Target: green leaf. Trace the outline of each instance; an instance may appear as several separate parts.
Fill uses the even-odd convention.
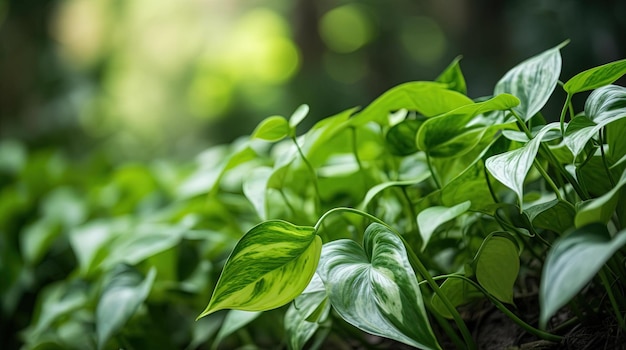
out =
[[[292,129],[293,128],[297,127],[307,115],[309,111],[309,106],[305,104],[303,104],[298,107],[294,112],[289,119],[289,125]]]
[[[257,127],[252,134],[251,138],[256,139],[261,139],[267,141],[275,142],[280,140],[288,136],[290,132],[290,125],[288,121],[284,117],[280,116],[270,116],[262,121]]]
[[[457,56],[450,64],[436,79],[437,82],[448,84],[448,88],[459,92],[465,95],[467,94],[466,82],[459,64],[462,56]]]
[[[591,223],[602,223],[607,224],[616,209],[618,201],[620,198],[621,190],[626,184],[626,171],[624,171],[616,186],[600,197],[582,202],[575,216],[575,226],[578,228],[585,226]]]
[[[572,94],[595,89],[614,82],[626,73],[626,59],[621,60],[609,63],[589,69],[577,74],[566,82],[563,87],[568,94]]]
[[[113,275],[105,286],[96,309],[96,326],[98,341],[98,348],[102,349],[110,337],[116,333],[132,316],[147,297],[151,289],[156,276],[156,268],[151,268],[146,277],[142,279],[141,274],[125,265],[120,265],[113,271]]]
[[[287,342],[289,349],[302,349],[310,338],[311,339],[322,323],[326,321],[330,312],[330,306],[325,287],[319,275],[315,274],[313,278],[301,295],[297,297],[286,312],[284,321],[287,338]]]
[[[550,230],[562,234],[574,226],[574,218],[576,214],[575,208],[568,202],[556,199],[554,200],[532,206],[523,210],[524,211],[534,227]]]
[[[363,249],[355,241],[343,239],[334,241],[324,245],[318,271],[326,287],[332,305],[340,316],[349,323],[366,332],[391,339],[423,349],[440,349],[429,323],[424,308],[421,292],[414,272],[409,263],[405,247],[399,238],[382,225],[373,223],[365,231]]]
[[[559,128],[559,123],[551,123],[542,128],[535,137],[521,148],[493,156],[486,160],[485,165],[491,174],[498,180],[517,194],[521,205],[523,198],[523,186],[524,180],[534,161],[543,136],[548,132]]]
[[[386,140],[391,153],[395,155],[404,156],[412,154],[418,151],[415,140],[416,134],[423,122],[423,121],[412,119],[407,119],[397,124],[390,128],[386,135]]]
[[[513,287],[517,278],[520,268],[520,263],[518,253],[519,249],[513,238],[507,233],[495,233],[488,236],[484,241],[478,253],[475,268],[476,277],[478,281],[488,292],[501,301],[513,304]]]
[[[461,279],[458,278],[448,277],[440,287],[440,291],[445,295],[454,307],[462,306],[476,300],[482,299],[484,296],[478,289],[471,284]],[[442,301],[438,294],[434,294],[432,298],[432,306],[435,311],[442,316],[449,319],[453,318],[450,312]]]
[[[466,126],[470,121],[479,114],[499,110],[507,110],[518,105],[520,101],[514,96],[507,94],[501,94],[486,101],[477,103],[467,104],[440,116],[434,117],[429,119],[422,125],[417,134],[417,144],[418,148],[434,156],[450,156],[454,154],[447,150],[451,149],[469,151],[473,147],[467,147],[474,145],[480,141],[484,129],[477,129],[477,126]],[[450,146],[456,142],[461,146],[453,147]],[[469,133],[469,139],[466,137]]]
[[[506,73],[498,82],[494,90],[494,95],[502,93],[509,93],[519,98],[521,102],[519,106],[512,109],[525,121],[531,119],[535,114],[541,110],[556,87],[561,70],[561,60],[560,49],[568,43],[567,41],[555,47],[524,61]]]
[[[464,213],[471,207],[471,201],[466,201],[455,206],[451,207],[436,206],[430,207],[420,212],[417,216],[417,223],[423,240],[422,251],[426,248],[431,236],[440,225],[457,217]]]
[[[388,113],[402,109],[416,111],[427,117],[433,116],[444,113],[464,105],[472,103],[472,100],[466,96],[456,91],[448,90],[445,84],[430,82],[421,81],[405,83],[397,86],[389,90],[379,97],[354,117],[351,120],[352,125],[356,126],[365,124],[371,120],[383,125],[388,124]]]
[[[257,318],[262,312],[255,311],[229,310],[215,339],[212,345],[211,349],[217,349],[219,344],[227,337],[248,324]]]
[[[273,309],[286,304],[292,300],[304,290],[315,272],[319,258],[322,244],[320,237],[316,235],[313,227],[303,226],[296,226],[285,221],[271,220],[262,223],[254,227],[245,234],[237,244],[228,259],[223,270],[207,307],[197,318],[203,317],[218,310],[230,308],[248,311],[263,311]]]
[[[626,244],[626,230],[619,231],[612,239],[605,225],[599,224],[592,224],[577,229],[569,234],[557,240],[553,245],[547,256],[542,273],[539,295],[540,307],[540,327],[545,328],[549,320],[559,309],[565,305],[591,281],[601,268],[616,251]]]

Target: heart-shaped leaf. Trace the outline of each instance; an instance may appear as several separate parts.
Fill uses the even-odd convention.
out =
[[[207,307],[198,318],[205,316],[218,310],[230,308],[248,311],[264,311],[279,307],[288,303],[301,293],[307,285],[315,272],[321,251],[321,238],[316,235],[314,227],[302,226],[297,226],[284,221],[272,220],[261,223],[249,230],[238,242],[227,261]]]
[[[612,239],[605,225],[596,223],[579,228],[556,241],[549,252],[544,265],[541,281],[539,298],[541,310],[540,315],[540,327],[545,328],[549,320],[555,313],[575,296],[597,273],[601,268],[616,251],[626,244],[626,230],[619,231]]]
[[[422,251],[426,248],[431,236],[440,225],[459,216],[467,211],[471,205],[471,201],[466,201],[452,207],[433,206],[423,210],[417,216],[417,223],[423,240]]]
[[[352,240],[340,239],[324,245],[318,271],[326,287],[332,305],[342,318],[359,329],[372,334],[393,339],[409,345],[424,349],[440,349],[429,323],[424,308],[421,292],[414,272],[409,263],[405,248],[401,240],[384,226],[374,223],[369,226],[364,235],[364,248]]]
[[[502,93],[509,93],[519,98],[521,102],[519,106],[512,109],[525,121],[531,119],[535,114],[541,110],[556,87],[561,70],[561,60],[560,49],[568,43],[564,42],[556,47],[546,51],[523,62],[516,66],[505,74],[503,78],[497,83],[494,91],[494,95]]]
[[[575,208],[568,202],[556,199],[551,201],[535,205],[531,207],[524,209],[524,212],[535,227],[546,229],[562,234],[567,230],[573,227],[574,223],[573,219],[576,214]]]
[[[626,73],[626,59],[613,62],[589,69],[577,74],[566,82],[563,87],[567,93],[572,94],[595,89],[614,82]]]
[[[558,129],[559,123],[552,123],[547,125],[539,131],[535,137],[521,148],[493,156],[486,160],[485,165],[491,174],[503,184],[514,191],[518,197],[521,205],[523,197],[523,186],[524,180],[534,161],[541,141],[544,135],[551,130]]]
[[[492,295],[502,302],[513,303],[513,287],[519,272],[520,264],[517,245],[513,239],[507,232],[490,234],[484,241],[477,255],[475,266],[476,277],[479,283]]]

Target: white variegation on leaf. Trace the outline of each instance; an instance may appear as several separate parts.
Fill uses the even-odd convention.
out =
[[[560,127],[558,123],[551,123],[542,128],[533,139],[520,148],[493,156],[486,160],[485,165],[489,171],[496,179],[516,193],[520,201],[520,206],[523,196],[523,184],[527,174],[531,167],[535,158],[544,135],[552,130],[556,130]]]
[[[318,263],[322,245],[321,238],[317,236],[313,227],[303,226],[297,226],[287,222],[278,220],[269,220],[254,227],[244,235],[235,247],[227,261],[206,310],[197,318],[202,317],[221,309],[235,309],[247,311],[263,311],[273,309],[285,305],[296,297],[305,289],[315,272]]]
[[[427,318],[417,279],[408,259],[402,240],[381,224],[370,224],[365,233],[363,248],[353,241],[344,239],[331,242],[324,245],[318,271],[326,287],[331,304],[342,318],[359,329],[372,334],[388,338],[423,349],[440,349]]]
[[[561,70],[562,61],[559,49],[567,44],[567,41],[557,46],[525,61],[516,66],[505,74],[503,78],[497,83],[494,91],[494,95],[505,93],[511,94],[519,98],[521,102],[518,106],[512,109],[525,121],[531,119],[535,114],[541,110],[546,103],[556,87]]]

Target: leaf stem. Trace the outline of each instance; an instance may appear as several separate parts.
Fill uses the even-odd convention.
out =
[[[430,156],[429,156],[428,152],[425,152],[426,155],[427,165],[432,175],[432,177],[434,181],[437,188],[437,189],[441,189],[441,183],[436,174],[432,165]]]
[[[572,95],[568,93],[564,104],[561,112],[560,119],[559,118],[560,124],[561,134],[564,135],[565,131],[565,117],[567,110],[570,105],[572,97]],[[570,110],[570,119],[572,115],[571,111]]]
[[[546,170],[540,165],[539,161],[535,158],[534,160],[534,164],[536,168],[551,188],[554,192],[558,200],[563,201],[563,198],[561,194],[559,189],[553,181],[551,177],[547,174]]]
[[[620,308],[613,292],[607,276],[605,268],[604,268],[599,271],[599,276],[604,287],[607,292],[608,296],[617,320],[619,324],[622,329],[626,329],[626,324],[622,315],[620,311]]]
[[[512,312],[501,302],[496,298],[487,292],[481,285],[470,279],[462,275],[452,274],[447,276],[450,277],[461,279],[471,284],[480,291],[501,311],[508,317],[529,333],[542,339],[554,342],[560,342],[563,338],[563,337],[538,329],[528,324]]]
[[[616,184],[612,174],[609,168],[608,162],[605,155],[604,147],[605,135],[602,130],[601,128],[599,131],[599,137],[600,149],[602,161],[605,171],[607,174],[611,187],[615,187]]]
[[[301,158],[306,165],[309,170],[311,174],[315,192],[316,193],[315,208],[315,214],[319,213],[321,209],[321,197],[317,177],[315,170],[311,164],[305,156],[295,136],[292,136],[291,138],[296,147]]]

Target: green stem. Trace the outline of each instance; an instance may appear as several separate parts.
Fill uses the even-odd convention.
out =
[[[484,294],[494,305],[508,317],[529,333],[541,339],[554,342],[560,342],[563,338],[563,337],[538,329],[528,324],[512,312],[501,302],[490,294],[481,286],[477,283],[470,279],[466,277],[461,275],[456,275],[454,274],[447,277],[459,278],[469,283]]]
[[[540,164],[536,158],[533,163],[534,163],[535,167],[551,188],[556,195],[557,199],[563,202],[563,198],[561,194],[559,189],[545,170]]]
[[[487,184],[489,191],[495,203],[499,203],[499,201],[493,189],[493,187],[489,178],[488,169],[487,171],[486,165],[485,167],[483,163],[483,170]]]
[[[605,155],[604,146],[604,134],[600,128],[599,133],[600,148],[602,161],[605,171],[607,174],[611,187],[615,187],[615,181],[609,168],[608,162]]]
[[[465,344],[461,338],[458,335],[452,328],[446,319],[437,312],[433,308],[432,304],[428,298],[423,298],[424,302],[431,315],[432,315],[444,331],[450,338],[454,342],[458,349],[465,349]]]
[[[437,188],[437,189],[441,189],[441,184],[436,174],[432,165],[430,157],[428,153],[429,152],[425,152],[426,155],[427,165],[432,175],[432,177],[434,181]]]
[[[563,106],[560,117],[560,124],[561,134],[564,135],[565,131],[565,117],[568,107],[571,103],[572,95],[568,93],[567,96],[566,100]],[[572,115],[570,112],[570,119]]]
[[[297,141],[295,136],[291,138],[296,147],[301,158],[309,170],[311,174],[313,182],[316,195],[315,206],[315,214],[319,213],[321,209],[321,197],[318,184],[317,175],[314,168],[305,156],[302,150]]]
[[[320,217],[315,226],[316,232],[322,221],[329,215],[336,212],[347,212],[363,216],[386,227],[400,239],[405,247],[411,265],[427,282],[433,290],[436,295],[438,295],[452,316],[460,331],[466,344],[469,349],[477,349],[476,345],[465,323],[456,309],[444,293],[440,290],[439,286],[435,281],[426,268],[417,257],[409,245],[401,234],[397,230],[378,218],[370,214],[353,208],[345,207],[338,207],[330,210]]]
[[[623,317],[620,311],[620,309],[607,276],[606,277],[606,272],[604,268],[599,271],[599,276],[604,287],[607,292],[608,296],[617,320],[619,324],[622,329],[626,329],[626,325]]]
[[[572,186],[581,199],[585,200],[590,198],[588,194],[582,188],[578,183],[556,158],[545,144],[539,141],[540,147],[539,151],[542,155],[547,158],[549,163],[555,166],[559,171]],[[510,110],[517,120],[520,127],[524,132],[529,139],[532,139],[532,134],[523,121],[515,111]]]

